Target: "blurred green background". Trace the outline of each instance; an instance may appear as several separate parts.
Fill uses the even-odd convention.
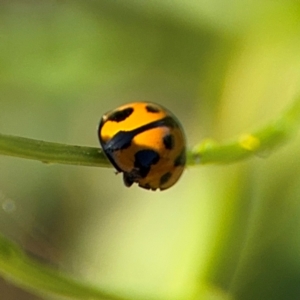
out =
[[[157,102],[169,108],[182,121],[190,147],[207,137],[223,141],[262,126],[280,114],[300,90],[300,4],[298,0],[235,0],[111,1],[0,1],[0,132],[49,141],[98,147],[97,126],[103,113],[126,102],[140,100]],[[123,186],[121,175],[115,176],[113,169],[106,169],[43,164],[39,162],[0,156],[0,229],[2,233],[42,260],[81,280],[134,299],[286,299],[300,299],[300,159],[298,138],[273,153],[232,165],[187,168],[181,180],[171,189],[163,192],[150,192],[134,186],[129,189]],[[41,299],[0,280],[1,299],[10,300],[20,299],[25,300]]]

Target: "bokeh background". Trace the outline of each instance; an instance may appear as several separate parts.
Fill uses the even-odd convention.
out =
[[[300,3],[296,0],[234,0],[138,1],[134,0],[40,1],[2,1],[0,5],[0,132],[49,141],[98,147],[97,127],[101,114],[126,102],[140,100],[157,102],[169,108],[182,121],[190,148],[207,137],[222,142],[266,124],[292,102],[300,87]],[[280,149],[233,165],[188,167],[180,181],[172,189],[162,192],[150,192],[134,186],[129,189],[122,185],[122,178],[111,169],[43,164],[39,162],[0,156],[0,231],[39,259],[81,280],[130,298],[149,299],[273,299],[300,299],[300,140],[296,138]],[[42,299],[0,280],[1,300],[33,300]]]

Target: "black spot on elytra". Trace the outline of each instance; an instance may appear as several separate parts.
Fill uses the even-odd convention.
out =
[[[108,116],[107,120],[115,122],[119,122],[123,121],[127,118],[133,113],[134,109],[131,107],[129,107],[122,110],[118,110],[114,112],[113,112]]]
[[[161,111],[160,110],[158,107],[148,104],[147,106],[146,104],[146,108],[147,112],[153,113],[157,113]]]
[[[127,149],[131,145],[132,139],[134,136],[131,132],[119,131],[117,134],[104,145],[104,148],[106,152],[114,152],[114,151]]]
[[[174,165],[175,167],[180,166],[184,166],[186,162],[186,155],[185,148],[184,148],[176,159],[175,158]]]
[[[172,173],[168,172],[163,175],[162,176],[160,179],[160,186],[166,184],[168,182],[172,175]]]
[[[142,150],[138,151],[135,155],[135,159],[134,166],[139,172],[139,174],[141,178],[145,178],[149,172],[152,164],[153,165],[156,164],[159,160],[160,158],[158,153],[152,150],[149,150],[145,149],[147,150]]]
[[[163,141],[165,148],[169,150],[173,149],[175,144],[174,136],[172,134],[168,134],[164,136]]]
[[[165,117],[163,120],[164,124],[163,125],[168,127],[175,128],[179,127],[178,124],[175,119],[169,116]]]

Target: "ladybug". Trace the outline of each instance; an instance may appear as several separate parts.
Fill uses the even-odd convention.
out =
[[[186,145],[184,132],[177,118],[169,111],[160,105],[149,102],[135,102],[126,104],[106,113],[102,118],[99,125],[98,132],[100,143],[105,154],[117,171],[123,173],[124,184],[128,187],[137,182],[139,186],[146,189],[154,190],[158,189],[163,190],[167,189],[174,185],[178,180],[183,172],[186,160]]]

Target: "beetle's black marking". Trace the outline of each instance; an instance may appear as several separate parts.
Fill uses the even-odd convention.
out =
[[[131,145],[131,142],[134,137],[135,134],[131,131],[125,132],[127,131],[119,131],[116,135],[105,144],[103,146],[104,150],[108,152],[113,152],[119,150],[123,150],[127,148]]]
[[[131,107],[129,107],[122,110],[119,110],[115,111],[108,115],[107,120],[108,121],[119,122],[123,121],[127,118],[133,113],[134,109]]]
[[[166,149],[170,150],[174,148],[175,144],[175,140],[173,135],[172,134],[168,134],[163,137],[163,142]]]
[[[183,149],[177,158],[175,159],[174,164],[175,167],[180,166],[185,166],[186,160],[186,152],[184,147]]]
[[[148,174],[152,165],[156,164],[159,161],[160,157],[158,153],[153,150],[145,149],[147,150],[142,150],[138,151],[135,155],[135,159],[134,166],[138,171],[139,169],[139,174],[141,178],[145,178]]]
[[[160,112],[160,109],[157,107],[150,104],[146,105],[146,108],[147,112],[153,113],[157,113]]]
[[[111,140],[107,141],[109,142],[104,142],[101,137],[101,129],[104,123],[105,123],[105,119],[104,121],[103,117],[99,125],[98,132],[100,142],[101,146],[104,151],[105,154],[109,160],[118,172],[122,172],[122,171],[116,162],[114,156],[114,150],[112,149],[114,145],[111,145],[110,142]]]
[[[162,126],[167,126],[166,122],[168,125],[170,117],[166,117],[166,118],[149,123],[130,131],[120,131],[116,134],[106,143],[102,145],[102,146],[105,151],[112,152],[118,150],[125,149],[129,147],[133,138],[137,135],[147,130]]]
[[[171,178],[172,174],[171,172],[168,172],[163,175],[162,176],[160,179],[160,186],[166,184],[169,180]]]
[[[165,117],[164,120],[165,120],[164,125],[168,127],[175,128],[179,127],[179,126],[175,119],[171,117]]]

